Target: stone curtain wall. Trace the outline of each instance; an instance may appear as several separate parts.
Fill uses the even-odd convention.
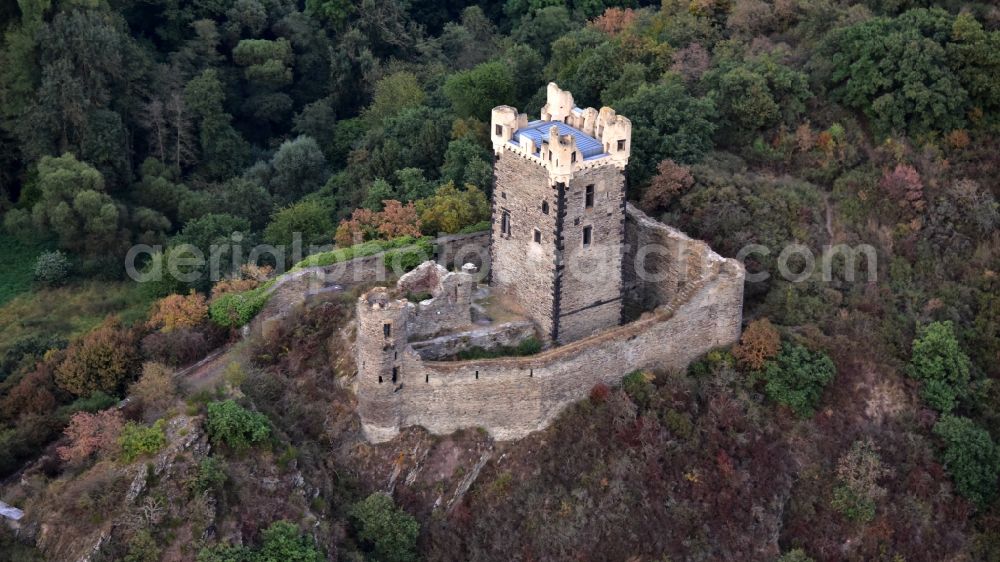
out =
[[[617,384],[626,373],[639,368],[683,369],[694,359],[716,347],[731,345],[737,341],[741,329],[744,270],[739,262],[718,256],[702,243],[679,234],[673,229],[661,230],[659,224],[630,209],[635,238],[663,236],[689,259],[682,270],[698,275],[677,281],[677,289],[668,302],[634,322],[531,356],[469,361],[436,362],[423,360],[405,344],[396,351],[387,352],[381,339],[366,346],[361,344],[366,333],[375,333],[392,310],[359,310],[359,358],[377,358],[392,353],[399,378],[395,384],[379,384],[367,370],[359,371],[358,409],[367,438],[376,442],[391,439],[403,426],[420,425],[435,433],[443,434],[467,427],[482,427],[501,440],[516,439],[547,426],[566,406],[585,397],[596,383]],[[668,292],[638,285],[638,291],[651,299],[665,298]],[[669,271],[679,271],[675,262],[661,264]]]
[[[709,256],[716,255],[705,242],[692,239],[682,232],[649,217],[629,203],[626,210],[625,241],[625,255],[623,271],[626,298],[643,310],[651,310],[670,302],[671,298],[687,284],[699,279],[703,275],[706,264],[711,263]]]

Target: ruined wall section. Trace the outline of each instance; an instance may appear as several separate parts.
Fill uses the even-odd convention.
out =
[[[626,207],[625,238],[625,266],[622,271],[626,300],[644,310],[650,310],[668,303],[680,291],[703,276],[706,264],[711,263],[711,256],[716,255],[706,242],[693,239],[676,229],[649,217],[629,203]]]
[[[491,253],[491,286],[523,309],[524,314],[538,324],[543,335],[548,336],[552,329],[553,292],[556,258],[553,241],[556,235],[556,228],[558,188],[550,185],[547,171],[542,167],[520,155],[509,151],[502,151],[496,156]],[[504,212],[509,216],[509,234],[504,232]],[[536,228],[543,243],[535,243],[533,238]],[[543,205],[547,207],[548,213],[543,212]]]

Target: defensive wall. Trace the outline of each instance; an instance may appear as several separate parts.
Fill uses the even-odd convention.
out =
[[[410,303],[390,297],[386,289],[374,289],[358,301],[356,354],[358,410],[366,436],[375,443],[393,438],[403,426],[421,425],[433,433],[444,434],[466,427],[482,427],[499,440],[516,439],[547,426],[569,404],[585,397],[596,383],[617,384],[625,374],[640,368],[683,369],[694,359],[716,347],[731,345],[738,339],[741,329],[744,270],[740,262],[719,256],[706,245],[627,206],[626,239],[640,246],[626,248],[623,275],[627,298],[650,309],[636,320],[531,356],[462,361],[426,361],[410,346],[405,327]],[[644,275],[636,274],[636,266],[643,268]]]

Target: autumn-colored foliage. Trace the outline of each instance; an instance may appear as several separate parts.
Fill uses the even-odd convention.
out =
[[[884,172],[880,185],[889,197],[895,201],[901,208],[911,211],[920,211],[924,209],[926,204],[923,195],[923,183],[920,175],[914,167],[906,164],[898,164],[893,170]]]
[[[70,344],[66,352],[66,356],[56,369],[56,381],[58,386],[71,393],[80,396],[86,396],[98,390],[111,394],[117,393],[128,378],[139,370],[140,364],[137,336],[134,331],[123,327],[117,317],[112,316],[92,331]]]
[[[192,291],[187,295],[173,294],[163,298],[155,303],[147,325],[152,329],[159,329],[164,332],[169,332],[179,328],[193,328],[201,324],[207,318],[208,308],[204,295]]]
[[[335,232],[335,240],[338,246],[347,247],[357,243],[375,239],[383,239],[387,240],[401,236],[420,236],[421,223],[414,205],[411,201],[405,205],[396,200],[384,200],[384,210],[377,212],[364,208],[355,209],[350,218],[342,221]]]
[[[657,175],[653,177],[649,185],[643,194],[641,202],[643,208],[648,212],[653,212],[665,208],[673,199],[693,186],[694,180],[689,168],[678,164],[667,158],[657,165]]]
[[[636,18],[636,14],[634,10],[630,8],[608,7],[603,14],[592,20],[592,25],[597,29],[611,36],[615,36],[627,29],[633,24]]]
[[[6,396],[0,399],[0,419],[15,419],[23,415],[32,414],[43,415],[48,413],[56,406],[55,389],[53,378],[52,367],[49,363],[42,362],[37,365],[36,369],[26,375],[14,386],[10,389]]]
[[[752,321],[744,331],[739,342],[733,350],[733,355],[744,365],[753,370],[761,370],[770,359],[777,355],[780,350],[780,335],[772,323],[766,318]]]
[[[57,453],[62,460],[73,463],[78,463],[86,460],[96,453],[109,454],[117,448],[118,439],[124,426],[123,418],[119,410],[109,409],[97,413],[79,412],[73,415],[64,433],[70,443],[66,446],[57,447]]]
[[[962,129],[957,129],[952,131],[946,136],[946,140],[949,146],[956,150],[960,150],[968,147],[971,141],[968,133]]]
[[[694,42],[683,48],[676,51],[672,54],[672,63],[670,70],[677,73],[687,82],[692,82],[698,80],[709,69],[711,60],[710,54],[703,46],[696,42]]]
[[[129,394],[140,401],[147,413],[160,413],[176,400],[177,386],[173,378],[173,370],[163,364],[152,362],[146,362],[142,368],[142,376],[129,388]]]
[[[239,274],[233,277],[221,279],[212,286],[211,295],[213,299],[225,294],[244,292],[255,288],[272,276],[273,272],[273,267],[269,266],[259,266],[255,264],[244,264],[240,269]]]
[[[600,404],[605,402],[608,398],[610,394],[610,389],[605,383],[597,383],[591,389],[589,397],[591,402],[595,404]]]
[[[428,234],[435,235],[442,233],[455,233],[463,228],[489,219],[490,205],[482,191],[471,185],[466,185],[464,189],[460,189],[451,181],[440,186],[433,195],[417,202],[416,206],[423,227]]]

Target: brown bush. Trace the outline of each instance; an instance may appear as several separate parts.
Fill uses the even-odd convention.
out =
[[[666,159],[659,163],[657,169],[658,173],[652,179],[649,185],[643,194],[641,204],[644,210],[651,213],[664,208],[675,198],[692,187],[695,182],[689,168],[678,164],[672,160]]]
[[[97,453],[110,454],[116,450],[118,438],[124,425],[121,413],[116,410],[110,409],[95,413],[79,412],[73,415],[63,434],[69,439],[69,445],[57,447],[57,453],[62,460],[73,463],[81,463]]]
[[[148,362],[143,365],[142,376],[129,388],[129,394],[141,402],[148,418],[155,419],[176,400],[177,386],[173,376],[173,369],[160,363]]]
[[[204,296],[192,290],[188,295],[173,294],[161,299],[154,304],[148,323],[149,329],[158,329],[163,332],[169,332],[181,328],[195,328],[204,322],[208,314],[208,307]]]
[[[77,396],[86,396],[98,390],[111,394],[117,393],[128,378],[140,369],[140,356],[137,344],[137,334],[132,330],[123,327],[117,317],[109,317],[104,323],[71,344],[67,350],[65,358],[57,367],[55,377],[59,387]]]
[[[744,365],[753,370],[759,370],[763,368],[768,360],[778,354],[780,347],[780,334],[767,318],[763,318],[751,322],[744,331],[739,342],[733,351],[733,355]]]
[[[210,346],[204,334],[198,331],[187,329],[178,329],[168,333],[158,332],[149,335],[142,339],[141,344],[142,354],[149,360],[175,367],[189,364],[200,359],[206,355]]]

